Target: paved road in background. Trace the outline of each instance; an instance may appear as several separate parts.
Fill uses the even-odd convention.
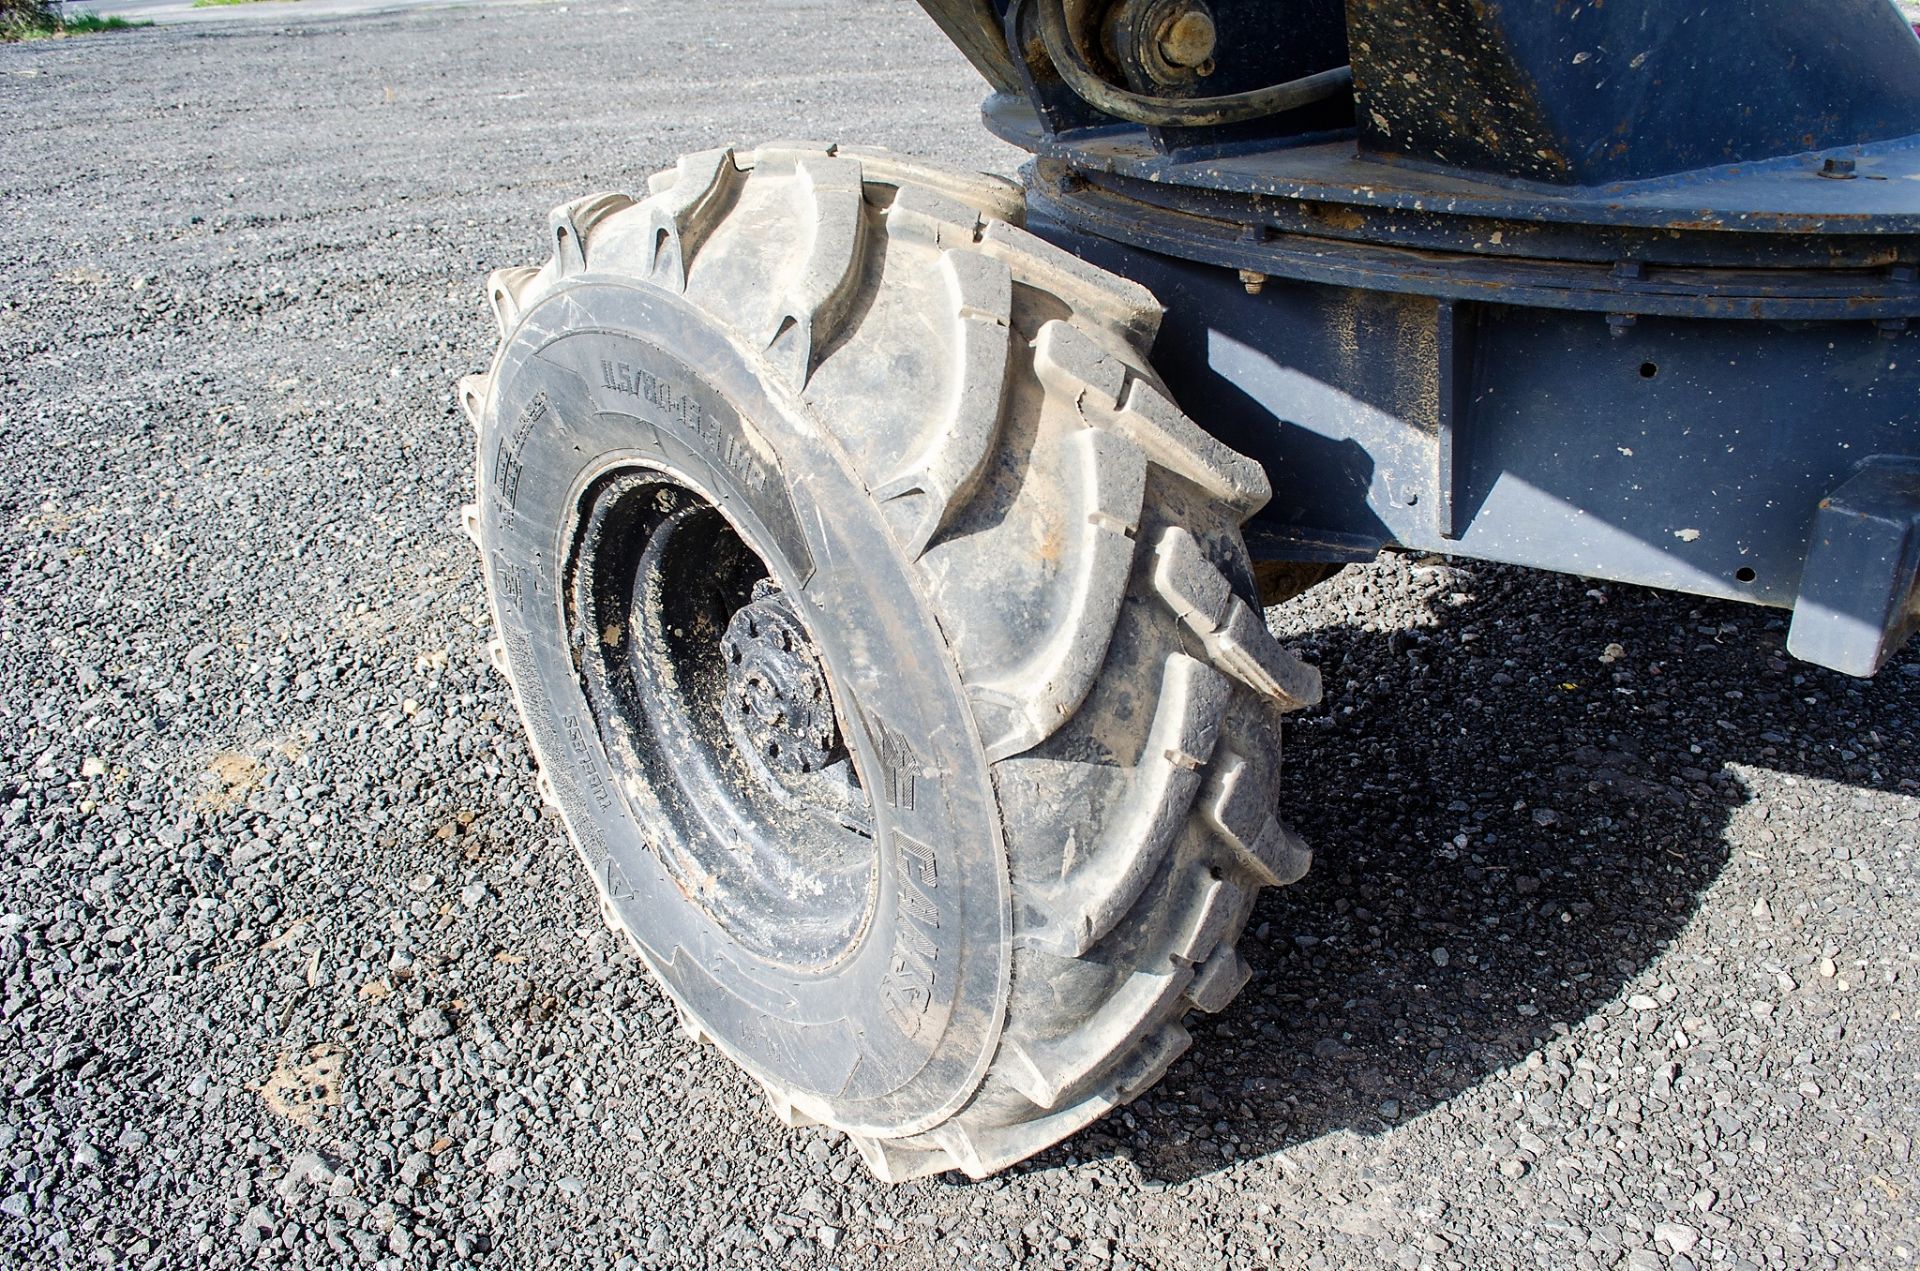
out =
[[[195,7],[193,0],[70,0],[68,10],[166,24],[189,22],[196,23],[231,21],[282,24],[320,19],[373,16],[425,9],[438,9],[486,3],[558,4],[560,0],[249,0],[243,3]]]
[[[426,8],[440,8],[471,4],[514,2],[559,4],[559,0],[251,0],[245,3],[194,7],[193,0],[72,0],[69,9],[164,23],[221,20],[283,22],[322,17],[363,16]],[[1920,21],[1920,3],[1899,0],[1899,6],[1909,18]]]
[[[687,1039],[627,948],[606,934],[557,823],[542,813],[510,700],[486,665],[487,609],[456,509],[471,497],[471,440],[448,388],[489,356],[484,273],[540,255],[550,206],[597,189],[632,189],[681,151],[778,135],[853,139],[1006,172],[1020,159],[977,127],[978,80],[911,5],[813,2],[498,5],[327,19],[299,1],[300,20],[224,21],[0,48],[0,916],[0,1264],[27,1267],[1581,1267],[1904,1267],[1918,1248],[1920,661],[1913,655],[1860,684],[1787,661],[1778,615],[1576,580],[1411,558],[1354,570],[1269,619],[1325,671],[1327,702],[1292,728],[1285,812],[1318,851],[1307,882],[1264,897],[1244,945],[1257,979],[1152,1094],[1000,1180],[874,1184],[839,1135],[776,1125],[749,1080]]]

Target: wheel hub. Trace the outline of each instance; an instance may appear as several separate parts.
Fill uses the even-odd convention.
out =
[[[569,578],[570,637],[615,790],[646,790],[655,851],[683,896],[725,929],[743,952],[791,969],[829,967],[856,947],[876,901],[878,872],[871,803],[838,723],[840,709],[831,661],[803,623],[800,595],[780,588],[770,558],[698,488],[663,471],[637,467],[608,474],[584,495]]]
[[[755,755],[783,778],[819,772],[844,753],[822,664],[786,594],[764,579],[755,584],[751,601],[734,612],[721,641],[728,682],[722,713],[736,746]]]

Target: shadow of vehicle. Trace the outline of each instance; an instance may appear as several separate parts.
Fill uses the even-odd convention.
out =
[[[1324,704],[1291,722],[1282,812],[1316,850],[1315,868],[1300,885],[1265,892],[1241,943],[1255,978],[1222,1015],[1190,1020],[1195,1044],[1160,1086],[1084,1134],[1030,1162],[1040,1169],[1072,1157],[1131,1155],[1145,1176],[1179,1182],[1346,1129],[1374,1134],[1428,1111],[1511,1065],[1617,996],[1679,933],[1728,859],[1727,824],[1751,796],[1737,769],[1745,765],[1874,789],[1920,791],[1920,656],[1910,650],[1873,681],[1856,681],[1785,658],[1782,613],[1500,567],[1389,563],[1366,567],[1273,613],[1283,637],[1323,670]]]

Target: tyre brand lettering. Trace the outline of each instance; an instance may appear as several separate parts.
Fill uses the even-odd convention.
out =
[[[901,864],[904,870],[908,858],[913,862],[914,868],[910,871],[914,881],[929,892],[937,887],[938,881],[936,858],[931,848],[902,833],[896,833],[895,839],[902,857]],[[937,927],[937,921],[930,924]]]
[[[524,571],[519,567],[509,563],[501,553],[494,552],[494,581],[501,599],[516,609],[524,608]]]
[[[536,395],[520,413],[511,432],[502,436],[497,446],[494,464],[494,493],[497,500],[509,511],[514,509],[517,498],[517,486],[524,470],[520,455],[533,428],[547,414],[549,409],[546,397],[543,392]]]
[[[889,805],[903,810],[914,811],[917,795],[916,783],[921,773],[920,761],[907,738],[870,715],[869,720],[877,744],[882,772],[882,796]]]
[[[514,509],[517,498],[517,485],[523,471],[522,465],[515,455],[509,451],[508,439],[503,436],[496,451],[495,466],[495,490],[502,504],[509,510]]]
[[[709,444],[743,483],[756,491],[763,492],[768,488],[769,479],[765,468],[738,437],[730,436],[720,437],[703,433]]]
[[[882,1004],[906,1037],[914,1037],[923,1025],[925,1014],[932,1001],[938,949],[930,933],[939,928],[938,909],[932,894],[939,884],[934,850],[897,829],[890,835],[896,851],[896,875],[899,881],[894,947],[881,988]]]
[[[769,476],[764,465],[739,437],[723,430],[693,395],[651,372],[612,359],[601,359],[603,387],[641,399],[654,408],[665,422],[677,425],[699,436],[738,478],[754,490],[764,492],[769,486]]]
[[[569,746],[573,753],[576,766],[586,782],[595,804],[603,812],[611,811],[613,801],[611,791],[601,774],[593,749],[577,715],[567,715],[566,727]]]

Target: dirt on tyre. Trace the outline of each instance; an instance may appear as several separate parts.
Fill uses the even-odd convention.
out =
[[[1273,816],[1281,714],[1318,700],[1319,680],[1265,631],[1239,526],[1269,495],[1259,466],[1217,443],[1172,406],[1144,358],[1160,313],[1151,295],[1024,232],[1018,187],[862,149],[781,145],[693,154],[653,179],[645,199],[601,193],[555,210],[546,265],[496,272],[489,286],[503,341],[489,371],[460,386],[478,433],[477,500],[464,515],[483,558],[497,642],[541,775],[604,901],[697,1037],[715,1042],[761,1084],[781,1120],[843,1128],[876,1174],[894,1181],[955,1167],[979,1178],[1051,1145],[1148,1088],[1187,1046],[1186,1014],[1223,1008],[1249,976],[1234,944],[1260,887],[1295,881],[1309,853]]]

